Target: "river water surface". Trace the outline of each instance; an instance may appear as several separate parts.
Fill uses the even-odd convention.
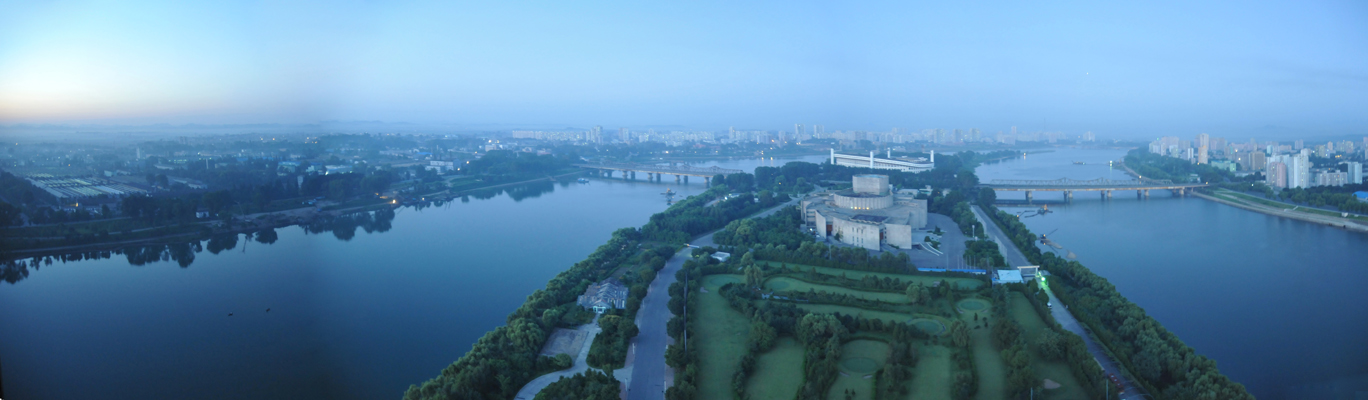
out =
[[[1152,191],[1149,200],[1137,199],[1134,191],[1114,193],[1112,201],[1102,201],[1098,192],[1076,192],[1071,205],[1050,205],[1053,214],[1022,219],[1035,234],[1044,233],[1064,247],[1060,255],[1072,251],[1080,262],[1115,285],[1118,290],[1200,353],[1217,361],[1221,371],[1262,399],[1307,398],[1353,398],[1353,392],[1368,390],[1368,234],[1265,215],[1193,197],[1174,197],[1167,191]],[[980,180],[986,183],[993,179],[1130,178],[1123,171],[1110,169],[1106,161],[1122,159],[1126,150],[1062,149],[978,168]],[[1060,192],[1036,192],[1034,199],[1062,201]],[[1021,192],[999,192],[999,198],[1024,200]],[[1011,212],[1025,209],[1004,207]]]
[[[217,254],[201,251],[187,268],[172,260],[135,266],[122,257],[47,265],[14,284],[0,283],[0,367],[6,399],[167,398],[364,399],[398,398],[407,387],[436,375],[553,276],[589,254],[618,228],[639,226],[667,206],[661,194],[667,187],[687,195],[704,191],[703,181],[648,183],[593,178],[591,183],[526,184],[495,196],[422,209],[400,208],[388,231],[308,234],[298,227],[278,228],[279,240],[270,245],[244,240]],[[1050,235],[1194,348],[1219,362],[1222,371],[1248,386],[1260,398],[1319,398],[1351,386],[1363,391],[1368,364],[1368,235],[1257,214],[1195,198],[1174,198],[1157,191],[1144,201],[1121,191],[1109,203],[1085,192],[1047,216],[1024,219],[1033,231]],[[979,168],[980,179],[1126,178],[1123,173],[1107,169],[1105,160],[1121,158],[1125,151],[1065,149]],[[789,159],[700,162],[696,165],[745,169],[788,162]],[[826,156],[808,156],[803,161],[822,162]],[[1036,199],[1060,199],[1059,195],[1037,194]]]
[[[505,317],[555,275],[587,256],[621,227],[638,227],[668,206],[662,193],[668,188],[687,196],[705,191],[702,178],[680,185],[669,179],[656,183],[624,181],[619,173],[615,179],[591,178],[590,184],[545,182],[519,186],[492,197],[476,196],[439,207],[399,209],[387,232],[366,233],[364,229],[308,234],[300,227],[277,228],[279,239],[272,245],[238,239],[233,247],[215,254],[202,250],[186,268],[171,260],[134,266],[123,256],[42,266],[14,284],[0,283],[0,364],[5,399],[178,398],[221,399],[398,399],[408,386],[429,379],[466,352],[480,336],[505,322]],[[753,170],[758,165],[780,165],[792,159],[702,161],[695,165]],[[818,163],[823,155],[800,158]]]

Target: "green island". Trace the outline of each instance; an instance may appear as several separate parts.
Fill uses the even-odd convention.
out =
[[[956,222],[950,229],[970,230],[963,256],[974,268],[1007,268],[998,245],[990,242],[972,207],[982,208],[1015,246],[1047,272],[1049,279],[995,285],[987,275],[963,271],[922,271],[904,254],[820,243],[800,231],[803,219],[797,207],[786,206],[762,217],[746,217],[778,204],[781,183],[836,181],[870,169],[796,163],[758,174],[716,178],[721,185],[672,206],[639,229],[619,229],[612,241],[553,280],[508,317],[509,324],[490,332],[466,354],[432,380],[409,388],[404,399],[511,399],[535,376],[567,368],[566,359],[537,355],[551,330],[585,324],[590,317],[574,303],[574,297],[593,282],[615,275],[632,287],[627,309],[610,311],[598,319],[607,339],[593,341],[589,371],[563,377],[536,393],[535,399],[616,398],[623,394],[612,371],[622,366],[623,348],[638,330],[626,326],[636,313],[646,286],[674,250],[710,231],[711,244],[678,253],[687,255],[668,290],[671,317],[665,329],[673,341],[665,351],[665,364],[674,372],[664,396],[668,399],[1010,399],[1015,398],[1102,399],[1129,388],[1158,399],[1252,399],[1243,386],[1223,376],[1212,361],[1194,351],[1081,264],[1041,252],[1034,244],[1036,237],[1012,215],[994,208],[991,190],[980,191],[972,169],[983,156],[970,152],[941,158],[933,170],[920,173],[890,173],[890,183],[934,186],[927,208]],[[1051,312],[1051,290],[1123,369],[1122,375],[1144,387],[1124,388],[1108,375],[1082,336],[1064,328]],[[726,200],[732,184],[765,189],[763,195],[750,194]]]

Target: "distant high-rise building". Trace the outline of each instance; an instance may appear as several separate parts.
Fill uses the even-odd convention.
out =
[[[1305,188],[1310,187],[1311,182],[1310,169],[1310,164],[1307,151],[1304,148],[1300,153],[1294,154],[1288,156],[1290,162],[1287,163],[1288,188]]]
[[[1265,169],[1267,165],[1267,157],[1264,152],[1260,151],[1254,151],[1250,157],[1250,169],[1256,171]]]
[[[1083,138],[1082,138],[1084,142],[1094,142],[1096,139],[1094,133],[1090,131],[1088,131],[1083,134]]]
[[[591,129],[587,138],[589,142],[597,144],[602,144],[602,127],[596,125]]]
[[[630,132],[628,128],[620,128],[619,131],[619,140],[623,142],[626,142],[630,141]]]
[[[795,124],[794,133],[794,139],[797,140],[799,136],[800,136],[805,133],[803,124]]]
[[[1267,185],[1273,188],[1280,189],[1287,188],[1287,165],[1280,161],[1274,161],[1269,163],[1265,174]],[[1275,159],[1282,159],[1279,157]]]
[[[1204,133],[1198,134],[1194,145],[1197,147],[1194,161],[1198,164],[1208,164],[1208,154],[1210,142],[1210,136]]]
[[[1348,184],[1359,184],[1363,183],[1363,170],[1361,162],[1347,162],[1348,168],[1347,172],[1348,174]]]
[[[1294,143],[1293,150],[1295,151],[1299,151],[1303,149],[1304,147],[1304,141],[1302,140],[1295,140]]]

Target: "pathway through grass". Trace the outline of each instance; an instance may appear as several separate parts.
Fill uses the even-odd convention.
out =
[[[746,342],[749,332],[749,321],[743,314],[731,308],[728,302],[718,292],[722,284],[743,281],[742,277],[734,275],[716,275],[703,278],[704,286],[709,293],[692,292],[690,296],[699,296],[696,316],[699,320],[692,323],[699,338],[693,342],[699,347],[700,354],[698,384],[699,398],[716,399],[730,399],[735,397],[732,382],[742,357],[746,352]]]

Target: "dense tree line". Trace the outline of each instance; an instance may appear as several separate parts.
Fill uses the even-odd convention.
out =
[[[1007,268],[1004,256],[1001,254],[997,243],[989,240],[970,240],[965,242],[966,246],[963,256],[964,260],[971,265],[987,269]]]
[[[1306,188],[1292,188],[1284,189],[1276,194],[1276,198],[1280,200],[1317,207],[1335,207],[1342,211],[1363,214],[1368,214],[1368,202],[1358,200],[1352,193],[1356,191],[1368,191],[1368,184],[1358,184],[1356,185],[1348,185],[1341,187],[1325,186]]]
[[[507,318],[507,324],[487,333],[475,343],[470,351],[442,371],[440,375],[418,386],[412,385],[404,394],[404,399],[510,399],[524,385],[534,377],[561,368],[552,358],[538,355],[550,331],[563,323],[566,306],[574,307],[575,299],[592,283],[604,278],[637,251],[640,234],[633,228],[625,228],[615,231],[609,241],[600,247],[585,260],[577,263],[548,282],[546,289],[535,291],[527,301]],[[549,311],[556,318],[546,318]]]
[[[1047,252],[1042,252],[1035,245],[1036,236],[1011,214],[985,206],[996,222],[1031,261],[1037,263],[1051,274],[1051,287],[1079,321],[1091,328],[1097,339],[1114,353],[1118,361],[1132,371],[1151,394],[1168,399],[1253,399],[1244,386],[1221,374],[1214,361],[1197,353],[1136,305],[1117,292],[1115,286],[1077,262],[1064,259]],[[1071,364],[1086,362],[1069,355]],[[1067,353],[1073,353],[1072,345]]]
[[[535,396],[534,400],[616,400],[621,398],[620,382],[613,377],[602,372],[591,369],[584,373],[575,375],[571,377],[563,377],[547,386]]]
[[[1216,183],[1237,179],[1232,172],[1205,164],[1198,164],[1174,157],[1169,157],[1151,153],[1146,150],[1137,148],[1128,152],[1124,159],[1125,165],[1147,179],[1170,180],[1176,183],[1192,182],[1191,174],[1197,174],[1201,182]]]
[[[640,229],[645,239],[673,243],[684,243],[693,237],[723,227],[731,221],[772,206],[780,200],[774,198],[766,192],[762,192],[758,198],[749,194],[742,194],[734,198],[722,200],[712,207],[704,207],[708,202],[725,196],[728,192],[726,187],[716,186],[701,194],[689,197],[673,205],[665,211],[652,215],[649,222]]]
[[[787,206],[764,218],[746,218],[733,221],[713,236],[714,242],[723,245],[742,247],[751,247],[761,244],[777,244],[792,248],[796,248],[804,243],[815,241],[812,237],[794,228],[805,223],[797,206]]]
[[[0,197],[2,197],[4,202],[8,202],[17,206],[34,204],[40,201],[52,204],[57,204],[56,198],[48,192],[37,187],[27,180],[4,171],[0,171]]]

